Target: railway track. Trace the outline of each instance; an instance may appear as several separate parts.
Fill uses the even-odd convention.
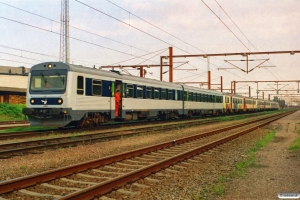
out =
[[[15,124],[26,124],[30,122],[26,120],[12,120],[10,121],[0,121],[0,125]]]
[[[75,133],[82,132],[95,131],[111,129],[140,126],[156,124],[166,124],[175,122],[175,120],[173,121],[151,121],[147,122],[143,121],[139,121],[132,123],[123,123],[105,124],[98,127],[81,129],[73,128],[69,127],[71,128],[57,129],[58,128],[43,130],[39,130],[25,131],[19,132],[21,131],[11,132],[1,133],[0,136],[0,140],[14,139],[25,138],[36,137],[47,136],[51,134],[63,135],[64,134]],[[218,122],[219,120],[215,118],[211,118],[213,119],[195,119],[193,120],[203,121],[204,124]],[[176,122],[186,121],[192,119],[183,119],[181,120],[176,120]]]
[[[23,138],[37,137],[48,136],[48,135],[57,133],[60,134],[67,134],[75,132],[78,132],[79,130],[74,128],[69,128],[59,129],[55,128],[53,129],[42,130],[22,131],[11,132],[1,133],[0,136],[0,140],[16,139]],[[132,123],[124,123],[106,124],[93,128],[80,129],[81,132],[82,131],[93,131],[101,129],[106,129],[119,128],[129,126],[138,126],[151,124],[164,123],[168,123],[186,121],[192,119],[180,119],[182,120],[164,121],[139,121]],[[198,118],[194,118],[194,120],[202,120],[206,122],[204,123],[211,123],[218,122],[220,121],[216,118],[204,118],[200,119]],[[255,117],[261,115],[260,113],[254,113],[250,114],[244,114],[240,116],[247,117]]]
[[[81,145],[118,139],[125,137],[130,137],[136,135],[149,133],[155,131],[155,132],[164,131],[186,127],[191,126],[211,123],[216,122],[216,119],[212,119],[208,120],[195,120],[187,122],[186,121],[170,124],[165,124],[161,125],[159,124],[155,126],[151,125],[147,125],[146,127],[134,128],[136,127],[121,130],[103,131],[97,132],[78,135],[66,136],[60,136],[55,138],[41,139],[19,142],[0,144],[0,159],[4,159],[9,158],[15,156],[19,156],[31,153],[33,154],[42,153],[46,149],[52,149],[73,147],[79,145]]]
[[[259,121],[250,126],[249,123],[237,125],[187,137],[176,140],[155,145],[144,148],[91,161],[36,174],[7,181],[0,182],[0,193],[2,198],[9,199],[16,199],[20,197],[40,199],[91,199],[104,195],[113,190],[116,190],[122,186],[129,183],[135,184],[139,188],[143,188],[150,187],[145,184],[134,182],[142,178],[144,182],[154,182],[158,180],[147,177],[152,174],[157,174],[162,169],[166,169],[170,166],[188,159],[196,155],[207,151],[247,133],[269,124],[269,123],[287,115],[291,113],[286,113],[277,116]],[[127,194],[130,192],[119,189],[121,193]],[[217,135],[222,137],[213,137]],[[241,131],[241,126],[244,126]]]
[[[15,121],[4,121],[0,122],[0,130],[4,130],[10,128],[21,127],[25,127],[30,126],[29,121],[23,120],[17,120]]]

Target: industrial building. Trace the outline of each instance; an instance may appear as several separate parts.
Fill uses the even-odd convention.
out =
[[[28,72],[31,70],[28,68],[22,67],[0,66],[0,103],[5,103],[3,102],[14,104],[25,104],[26,97],[26,93],[28,82]]]

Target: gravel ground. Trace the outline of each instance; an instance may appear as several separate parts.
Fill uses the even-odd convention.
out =
[[[275,193],[267,193],[261,198],[257,196],[246,196],[249,192],[242,189],[249,188],[256,188],[250,193],[256,194],[261,190],[265,191],[264,182],[260,186],[252,187],[241,187],[247,185],[254,184],[256,180],[260,178],[271,183],[278,182],[278,186],[285,179],[289,180],[290,184],[299,188],[299,181],[295,181],[292,176],[299,177],[299,173],[294,173],[299,167],[299,152],[291,154],[285,151],[292,141],[296,138],[296,134],[292,133],[297,122],[292,120],[299,118],[300,112],[284,118],[289,120],[289,130],[291,133],[289,139],[283,139],[287,124],[287,122],[279,123],[281,120],[277,121],[278,125],[278,132],[274,141],[274,146],[269,150],[265,150],[269,145],[262,151],[267,155],[262,155],[258,154],[257,162],[262,162],[257,165],[262,166],[266,165],[269,167],[261,167],[251,168],[249,174],[253,169],[253,174],[247,175],[242,179],[227,180],[224,189],[219,183],[235,169],[235,164],[240,160],[244,158],[246,154],[246,149],[250,148],[258,139],[260,139],[268,133],[269,129],[264,128],[253,132],[242,138],[238,138],[232,143],[225,144],[213,151],[197,156],[191,161],[185,162],[177,165],[186,168],[170,167],[181,173],[171,173],[167,171],[162,171],[160,175],[157,174],[150,177],[161,180],[159,183],[146,183],[152,185],[150,189],[143,189],[139,195],[131,197],[127,195],[117,194],[112,194],[113,196],[117,195],[121,199],[214,199],[218,198],[223,199],[274,199],[280,190],[276,190]],[[172,139],[210,130],[214,128],[226,126],[242,122],[236,121],[234,122],[224,122],[210,125],[206,125],[168,132],[141,136],[83,146],[47,151],[43,154],[22,156],[0,161],[0,181],[6,180],[76,163],[99,158],[113,154],[118,153],[161,142],[172,140]],[[271,170],[272,176],[265,174],[265,172],[260,172],[255,176],[258,170],[270,169],[268,162],[280,160],[281,156],[277,156],[277,149],[283,148],[281,153],[287,153],[289,160],[283,154],[284,161],[291,161],[295,164],[288,163],[288,166],[282,165],[286,162],[273,163],[278,167]],[[288,169],[290,173],[282,179],[277,172],[281,171],[281,174],[286,175],[285,170],[277,170],[282,168]],[[124,189],[133,191],[137,189],[128,184]],[[288,141],[284,149],[282,141]],[[267,164],[264,164],[265,158],[269,158]],[[283,136],[278,134],[283,131]],[[138,182],[144,183],[145,179]],[[218,194],[222,194],[225,192],[220,198]],[[272,188],[276,185],[270,185]],[[165,175],[164,179],[161,175]]]
[[[220,199],[230,200],[235,199],[278,199],[278,193],[283,192],[296,192],[300,193],[300,150],[290,151],[288,149],[296,138],[300,136],[299,132],[300,128],[300,111],[296,111],[298,112],[276,121],[273,125],[278,127],[275,137],[271,142],[256,153],[257,159],[252,168],[249,169],[243,179],[236,179],[229,182],[226,186],[226,195],[221,197]]]
[[[173,131],[168,131],[161,133],[133,137],[120,140],[111,141],[92,144],[62,149],[48,150],[41,154],[32,154],[5,159],[0,159],[1,164],[0,167],[0,181],[7,180],[40,172],[81,162],[96,159],[134,149],[167,141],[201,132],[209,131],[213,128],[219,128],[239,123],[245,120],[238,120],[231,122],[222,122],[215,124],[206,125]]]

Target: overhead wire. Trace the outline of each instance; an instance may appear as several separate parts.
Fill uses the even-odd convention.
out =
[[[142,51],[149,52],[149,51],[143,49],[127,44],[126,44],[122,42],[111,39],[89,31],[84,30],[80,28],[70,25],[69,26],[69,27],[85,32],[102,38],[118,43],[129,47],[137,49]],[[50,18],[34,13],[17,7],[10,5],[6,3],[0,2],[1,4],[11,7],[15,9],[17,9],[30,14],[43,18],[60,24],[60,22]]]
[[[148,24],[149,24],[154,27],[162,31],[183,42],[186,44],[187,44],[201,51],[206,53],[205,51],[198,48],[193,45],[192,45],[185,41],[166,31],[160,28],[152,23],[149,22],[136,15],[129,11],[116,4],[109,0],[106,0],[110,3],[123,10],[127,12],[141,20]],[[248,50],[250,51],[249,48]],[[228,72],[227,69],[226,71]]]
[[[0,59],[0,60],[12,62],[20,63],[25,64],[33,65],[36,63],[29,63],[16,61],[12,60],[4,59]]]
[[[183,49],[174,45],[173,45],[170,43],[155,36],[140,29],[121,20],[102,11],[96,8],[82,2],[78,0],[74,0],[81,4],[92,9],[117,21],[139,31],[151,37],[156,39],[157,40],[174,47],[186,53],[190,54],[192,54]],[[205,62],[208,62],[200,58],[199,59]],[[211,63],[212,65],[216,66],[215,64]]]
[[[0,45],[0,47],[5,48],[16,50],[23,52],[25,52],[38,55],[49,57],[56,58],[56,60],[58,56],[51,55],[47,54],[44,54],[36,52],[31,51],[18,48],[6,46],[4,45]],[[70,60],[73,61],[81,62],[85,63],[98,64],[100,63],[88,61],[73,59]],[[105,65],[103,64],[101,64],[101,65]]]
[[[146,23],[154,27],[167,34],[185,43],[186,44],[188,44],[190,46],[194,47],[194,48],[199,50],[205,53],[207,53],[204,50],[200,49],[197,47],[181,39],[173,34],[170,33],[157,26],[152,23],[147,21],[140,17],[125,9],[109,0],[106,0],[110,3],[123,10],[127,12],[141,20]]]
[[[243,32],[239,27],[228,14],[218,2],[217,0],[215,0],[215,1],[226,15],[236,27],[242,34],[247,40],[256,50],[257,51],[259,51],[256,47],[249,39]],[[269,60],[267,61],[271,64],[272,64]],[[279,78],[277,78],[272,74],[277,80]]]
[[[90,42],[77,38],[69,36],[69,38],[85,43],[96,46],[106,49],[116,52],[126,55],[128,55],[136,58],[139,56],[133,56],[135,55],[131,54],[121,51],[111,48],[107,47],[97,44]],[[41,30],[55,34],[60,35],[60,33],[55,32],[51,30],[49,30],[36,26],[25,23],[11,19],[4,17],[0,16],[0,18],[17,23],[24,25]],[[141,57],[140,57],[138,58],[145,59]]]
[[[0,52],[0,54],[4,54],[12,56],[19,57],[23,58],[37,61],[41,62],[45,62],[40,60],[35,59],[22,56],[8,53],[2,52]]]

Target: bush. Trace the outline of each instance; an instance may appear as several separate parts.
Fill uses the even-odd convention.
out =
[[[16,104],[0,103],[0,119],[1,121],[14,120],[22,120],[24,119],[24,115],[22,113],[22,109],[26,107],[26,105],[24,104]]]

